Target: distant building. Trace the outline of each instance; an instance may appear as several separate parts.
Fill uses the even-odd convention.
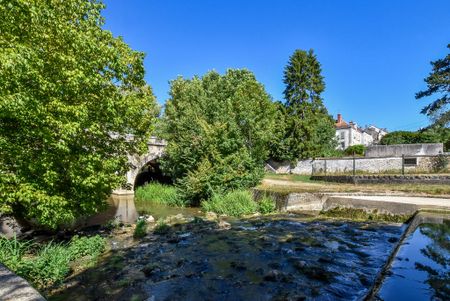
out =
[[[351,122],[348,123],[344,121],[341,114],[338,114],[335,126],[336,128],[336,138],[338,142],[337,150],[338,149],[344,150],[350,146],[361,144],[367,146],[378,143],[380,140],[387,132],[385,129],[381,129],[377,127],[372,125],[363,129],[358,127],[357,123]]]

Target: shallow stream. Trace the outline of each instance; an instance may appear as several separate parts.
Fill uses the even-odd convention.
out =
[[[362,300],[371,292],[377,279],[382,279],[380,289],[374,292],[374,299],[395,300],[446,300],[448,293],[449,266],[448,245],[450,235],[448,220],[441,225],[423,224],[409,234],[386,271],[382,273],[391,255],[397,248],[400,239],[407,229],[406,225],[375,222],[357,222],[346,220],[334,220],[313,218],[309,216],[282,214],[244,219],[223,219],[219,222],[206,220],[197,209],[184,209],[180,210],[136,203],[136,209],[141,214],[152,214],[157,219],[170,215],[179,217],[165,232],[158,234],[152,232],[138,242],[125,235],[128,243],[117,244],[122,239],[114,236],[111,240],[112,251],[107,255],[102,264],[70,279],[52,296],[51,300],[220,300]],[[131,205],[121,207],[131,209]],[[399,298],[402,293],[406,298]]]

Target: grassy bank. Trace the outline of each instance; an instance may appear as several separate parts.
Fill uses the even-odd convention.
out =
[[[309,176],[288,174],[267,174],[262,183],[258,188],[263,190],[267,190],[281,193],[304,192],[356,192],[379,193],[393,193],[397,192],[422,195],[442,195],[446,196],[450,195],[450,185],[438,184],[361,184],[339,183],[335,183],[319,181],[312,181]]]
[[[105,249],[105,239],[97,235],[90,237],[82,237],[74,236],[69,243],[56,243],[52,242],[44,244],[38,244],[31,241],[21,241],[16,238],[8,239],[0,237],[0,261],[13,272],[25,278],[36,287],[40,289],[45,289],[62,282],[72,271],[86,268],[94,266],[97,262],[98,258]]]
[[[182,207],[186,206],[186,201],[181,198],[174,186],[157,183],[150,183],[146,185],[141,187],[136,190],[135,195],[137,201],[147,202],[151,202],[157,204],[170,206],[177,207]]]
[[[221,195],[215,195],[211,200],[203,201],[201,204],[203,210],[214,212],[218,214],[224,214],[229,216],[240,217],[240,216],[253,214],[259,212],[265,214],[267,214],[275,211],[275,202],[270,197],[266,196],[258,201],[254,200],[251,192],[247,190],[237,190]]]

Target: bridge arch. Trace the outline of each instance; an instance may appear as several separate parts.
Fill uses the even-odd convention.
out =
[[[112,194],[133,194],[137,183],[139,187],[142,181],[145,182],[145,178],[148,177],[147,181],[154,178],[160,177],[162,181],[168,181],[167,177],[162,179],[162,174],[160,171],[158,159],[163,155],[167,143],[163,140],[156,137],[151,137],[147,144],[148,150],[145,154],[141,155],[129,155],[128,160],[132,168],[126,173],[126,189],[116,189]]]

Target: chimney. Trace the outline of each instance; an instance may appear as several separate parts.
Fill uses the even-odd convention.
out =
[[[342,121],[342,115],[341,114],[337,114],[337,123],[341,123]]]

